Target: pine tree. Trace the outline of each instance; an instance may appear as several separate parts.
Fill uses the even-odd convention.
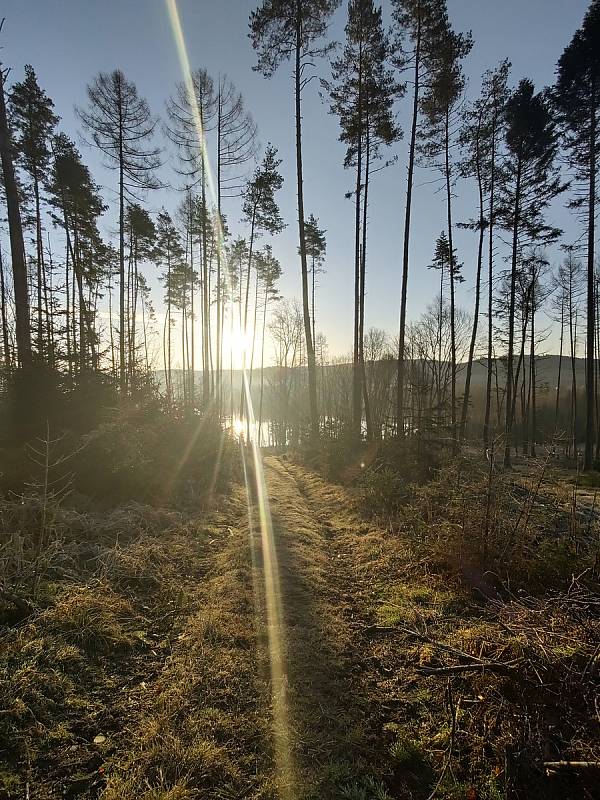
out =
[[[277,158],[277,149],[268,143],[261,164],[257,166],[251,179],[245,189],[243,199],[243,210],[245,221],[250,225],[250,232],[248,254],[248,266],[246,274],[246,285],[244,307],[243,330],[247,333],[250,280],[255,239],[264,232],[272,234],[282,232],[284,225],[274,194],[283,187],[283,178],[279,172],[281,160]]]
[[[216,187],[217,191],[216,228],[217,241],[216,256],[217,263],[216,276],[216,362],[217,384],[217,406],[220,414],[222,409],[222,331],[224,323],[223,295],[227,293],[228,276],[223,270],[222,259],[225,236],[225,226],[222,204],[223,198],[240,196],[244,187],[243,172],[247,163],[255,157],[257,133],[256,126],[250,114],[246,111],[242,95],[237,90],[232,82],[224,76],[220,76],[216,91],[217,114],[216,119],[217,176]]]
[[[474,312],[467,364],[460,427],[461,438],[464,437],[470,398],[471,377],[477,339],[480,310],[484,238],[487,230],[489,239],[488,260],[488,313],[487,384],[484,432],[484,447],[488,446],[493,343],[492,332],[493,268],[494,243],[493,234],[495,218],[495,188],[497,173],[498,140],[503,118],[503,107],[507,97],[506,84],[510,64],[504,60],[495,71],[488,71],[484,74],[480,96],[465,112],[460,137],[463,154],[460,168],[462,177],[474,177],[477,186],[478,208],[477,218],[459,226],[478,232]]]
[[[149,260],[152,256],[156,235],[156,231],[154,223],[148,212],[138,203],[133,203],[127,206],[125,218],[125,223],[128,234],[128,278],[127,283],[128,289],[126,305],[127,330],[128,370],[128,382],[130,386],[134,387],[137,358],[137,324],[138,300],[140,289],[140,263]]]
[[[163,330],[163,363],[165,379],[167,402],[172,405],[174,398],[174,394],[172,374],[172,329],[173,325],[172,310],[180,301],[180,292],[181,288],[180,273],[184,253],[179,233],[176,228],[170,215],[164,209],[157,215],[156,226],[156,239],[154,257],[157,264],[163,268],[160,278],[165,291],[164,300],[166,307],[165,320]]]
[[[4,261],[2,248],[0,244],[0,320],[2,331],[3,366],[7,375],[11,372],[13,361],[12,350],[9,333],[7,290],[5,275]]]
[[[48,337],[50,322],[48,316],[48,299],[46,287],[40,189],[50,158],[49,142],[59,118],[53,112],[54,105],[52,101],[40,87],[33,67],[28,64],[25,68],[25,80],[13,85],[9,101],[9,111],[18,163],[29,175],[32,185],[35,208],[37,289],[37,329],[36,333],[38,356],[41,361],[46,353],[52,367],[52,344]],[[46,318],[44,331],[43,317],[45,312]]]
[[[319,228],[319,220],[311,213],[305,223],[306,247],[307,258],[309,258],[311,263],[310,271],[311,277],[311,314],[313,341],[316,341],[315,326],[315,296],[316,274],[321,273],[324,271],[322,266],[326,250],[326,245],[325,230]]]
[[[87,132],[91,134],[92,142],[105,155],[109,168],[118,170],[119,214],[119,384],[122,395],[127,391],[125,237],[126,229],[125,220],[126,198],[137,191],[156,188],[160,185],[156,177],[156,170],[160,164],[159,155],[161,150],[150,143],[156,124],[146,100],[140,97],[134,84],[126,79],[122,71],[116,70],[109,74],[100,72],[88,89],[88,109],[76,109]]]
[[[258,444],[261,445],[263,410],[264,386],[264,364],[266,325],[269,303],[281,299],[276,285],[282,274],[281,263],[273,256],[271,245],[266,245],[258,263],[258,277],[264,293],[263,302],[262,336],[261,341],[260,392],[258,422]]]
[[[66,244],[65,271],[65,286],[67,294],[66,324],[67,356],[70,368],[78,355],[79,370],[84,371],[88,366],[98,366],[98,359],[93,311],[87,297],[88,291],[99,278],[98,271],[101,267],[100,252],[103,248],[98,229],[98,219],[105,209],[99,190],[74,143],[64,134],[59,134],[52,142],[53,160],[47,184],[51,204],[54,210],[53,221],[64,229]],[[74,309],[79,304],[79,345],[78,352],[75,342],[75,329],[71,327],[70,318],[75,319]],[[74,296],[69,298],[70,267],[77,287],[77,303]]]
[[[455,177],[452,155],[458,123],[458,110],[464,90],[465,80],[461,60],[471,51],[472,41],[470,34],[454,33],[445,13],[435,35],[435,49],[429,81],[421,101],[423,116],[421,151],[427,163],[441,170],[445,184],[447,228],[449,251],[454,254],[452,200]],[[452,268],[449,275],[450,293],[451,378],[451,418],[452,436],[455,442],[458,438],[456,410],[456,371],[455,274]]]
[[[31,329],[30,320],[29,293],[19,193],[14,170],[14,146],[7,116],[4,86],[6,74],[0,62],[0,155],[9,225],[15,309],[15,329],[17,349],[17,359],[20,367],[26,369],[32,365]]]
[[[558,138],[547,94],[542,92],[535,95],[533,83],[524,78],[506,102],[506,138],[507,157],[505,166],[507,173],[503,182],[501,202],[502,225],[511,232],[512,243],[509,294],[507,372],[505,399],[505,442],[504,465],[510,467],[514,401],[516,389],[514,378],[515,309],[518,271],[525,245],[542,245],[557,239],[561,232],[545,222],[545,212],[550,203],[566,187],[561,182],[554,162],[558,147]]]
[[[167,134],[177,148],[178,156],[177,172],[183,176],[186,189],[197,192],[192,202],[192,218],[190,224],[190,254],[193,259],[194,241],[198,239],[201,263],[200,275],[201,293],[200,314],[202,321],[202,397],[204,408],[208,407],[210,399],[210,306],[208,248],[210,216],[208,212],[207,187],[209,169],[207,135],[214,127],[220,105],[217,100],[213,79],[206,70],[196,69],[190,76],[188,81],[177,85],[175,93],[167,102],[167,113],[168,117]],[[192,329],[192,351],[194,348],[194,334]],[[194,374],[192,365],[192,382]],[[191,299],[193,303],[193,287]]]
[[[353,355],[353,431],[356,438],[361,435],[362,396],[366,391],[364,380],[364,310],[368,196],[371,162],[380,156],[381,145],[390,145],[401,136],[394,120],[392,106],[400,90],[386,62],[390,52],[390,46],[383,29],[381,9],[377,9],[372,0],[349,0],[346,30],[346,42],[341,56],[332,62],[332,82],[324,82],[331,98],[331,111],[340,118],[340,140],[347,145],[344,167],[354,167],[356,173],[354,194],[355,204],[354,336]],[[368,411],[368,399],[365,394],[365,409],[368,435],[372,433]]]
[[[594,369],[594,340],[596,327],[594,289],[596,206],[598,191],[596,178],[598,157],[600,153],[600,137],[598,133],[598,117],[600,109],[600,0],[592,0],[581,27],[576,32],[558,62],[557,81],[554,93],[554,99],[559,112],[571,164],[575,170],[577,180],[583,183],[583,195],[572,202],[573,207],[585,209],[587,233],[587,301],[586,394],[586,428],[584,469],[592,469],[595,432],[594,405],[595,380]]]
[[[276,199],[275,194],[283,185],[283,178],[279,172],[281,160],[277,158],[277,149],[268,143],[261,164],[257,166],[251,179],[245,189],[243,201],[243,211],[245,220],[250,226],[250,232],[248,252],[248,263],[246,273],[246,281],[242,330],[245,338],[248,333],[248,319],[250,284],[253,262],[255,239],[264,232],[275,234],[281,232],[284,226]],[[246,348],[244,348],[242,369],[246,369]],[[242,389],[242,408],[243,410],[244,395]]]
[[[500,157],[499,151],[505,128],[505,108],[508,97],[507,83],[510,66],[509,61],[503,61],[494,72],[485,73],[482,93],[487,99],[489,122],[485,129],[490,139],[486,142],[486,149],[488,154],[486,187],[488,196],[487,228],[488,232],[488,287],[487,308],[488,318],[486,395],[483,431],[483,448],[489,448],[491,444],[491,406],[493,363],[493,298],[494,276],[495,227],[497,219],[497,183],[502,171],[499,167]]]
[[[436,242],[433,260],[428,268],[440,271],[440,287],[437,340],[438,378],[442,371],[442,359],[443,333],[442,328],[444,320],[444,298],[443,294],[445,281],[449,282],[450,286],[463,280],[461,273],[462,265],[457,262],[456,250],[451,251],[449,239],[445,231],[442,231]],[[437,390],[438,395],[437,402],[440,421],[441,419],[441,411],[445,403],[445,397],[441,396],[444,388],[438,379]],[[454,353],[452,340],[451,341],[450,352],[451,362]],[[453,323],[451,306],[450,309],[450,320],[451,332]],[[450,366],[451,382],[453,378],[452,362]],[[451,415],[452,432],[454,429],[454,422]]]
[[[326,32],[329,19],[339,5],[340,0],[264,0],[250,16],[250,35],[254,49],[258,51],[258,63],[256,68],[266,77],[271,77],[279,66],[289,59],[293,59],[294,69],[294,90],[297,188],[299,243],[301,266],[303,322],[308,364],[311,434],[313,439],[317,439],[319,428],[315,351],[312,336],[310,317],[305,226],[301,106],[302,92],[310,79],[307,71],[314,59],[327,54],[331,47],[319,44]]]
[[[412,104],[409,148],[408,157],[403,245],[398,352],[397,394],[396,401],[397,430],[400,435],[404,430],[405,382],[406,369],[405,360],[405,349],[407,294],[409,266],[412,201],[418,125],[422,88],[427,85],[429,73],[435,55],[437,30],[443,18],[445,9],[445,0],[392,0],[396,36],[395,47],[396,51],[395,63],[402,72],[412,68]]]

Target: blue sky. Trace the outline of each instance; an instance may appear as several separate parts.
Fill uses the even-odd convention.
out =
[[[72,105],[85,103],[85,87],[98,71],[120,67],[148,100],[154,112],[163,116],[165,100],[182,74],[164,0],[3,0],[1,15],[7,17],[2,35],[2,62],[12,68],[12,80],[21,79],[24,63],[32,64],[62,119],[61,128],[73,137],[80,128]],[[226,73],[244,95],[248,108],[258,123],[261,143],[272,142],[279,150],[285,182],[279,199],[288,227],[272,244],[285,269],[281,292],[290,297],[301,294],[297,250],[293,109],[291,67],[285,64],[270,81],[251,69],[256,60],[247,36],[249,15],[257,0],[177,0],[192,67],[205,67],[211,74]],[[320,277],[316,326],[326,334],[333,354],[348,352],[352,338],[353,259],[352,204],[343,195],[352,185],[352,174],[343,169],[344,148],[337,140],[340,128],[318,93],[318,83],[314,80],[307,90],[303,108],[306,210],[317,215],[327,232],[326,274]],[[465,63],[469,95],[478,94],[480,74],[506,57],[513,63],[511,84],[529,76],[539,88],[553,82],[556,61],[582,20],[588,0],[447,0],[450,16],[456,29],[473,32],[474,48]],[[407,144],[404,139],[389,153],[398,155],[397,163],[376,175],[371,191],[366,311],[367,323],[397,333]],[[413,320],[434,297],[437,289],[435,275],[427,269],[436,237],[444,226],[444,200],[431,184],[433,173],[418,169],[415,186],[408,313]],[[472,233],[457,230],[455,238],[466,280],[459,292],[459,301],[467,310],[472,306],[476,241]],[[81,148],[109,202],[113,199],[117,176],[103,168],[97,153]],[[475,213],[472,187],[462,181],[457,188],[455,220],[466,220]],[[565,229],[570,242],[579,234],[577,227],[562,201],[553,208],[552,221]],[[174,207],[174,194],[154,193],[148,197],[149,208]],[[346,10],[343,3],[331,26],[330,37],[342,41]],[[239,206],[233,200],[225,209],[233,232],[241,231]],[[399,121],[406,130],[407,100],[398,104]],[[328,64],[319,63],[318,73],[329,76]],[[104,226],[108,234],[113,223],[108,214]],[[384,14],[389,16],[388,2],[383,2]]]

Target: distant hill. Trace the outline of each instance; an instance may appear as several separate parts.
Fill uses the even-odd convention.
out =
[[[536,365],[537,385],[542,387],[545,383],[550,390],[554,390],[558,382],[559,360],[559,355],[536,356]],[[472,368],[471,387],[473,391],[485,387],[487,379],[487,363],[486,359],[475,360]],[[571,362],[568,356],[563,355],[562,362],[562,374],[561,381],[564,388],[571,384]],[[578,386],[583,386],[585,379],[585,360],[578,357],[575,361],[575,375]],[[458,365],[457,382],[459,392],[464,386],[466,370],[466,361]],[[270,381],[277,369],[274,365],[264,369],[265,386],[268,386]],[[241,389],[242,377],[242,370],[233,370],[233,386]],[[505,367],[501,360],[498,364],[498,377],[501,385],[505,379]],[[318,369],[326,371],[344,366],[351,367],[351,363],[343,364],[326,365]],[[253,373],[253,388],[259,386],[257,382],[260,378],[260,369],[254,368]],[[175,384],[179,384],[181,377],[181,370],[173,370],[173,379]],[[164,386],[164,374],[163,370],[157,370],[156,374],[160,384]],[[223,376],[225,387],[229,386],[230,377],[229,371],[225,370]],[[197,369],[195,374],[197,386],[201,384],[202,372]],[[525,356],[524,360],[525,370],[529,369],[529,356]]]

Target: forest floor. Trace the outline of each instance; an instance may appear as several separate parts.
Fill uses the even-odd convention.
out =
[[[0,798],[103,798],[107,800],[183,800],[189,798],[311,800],[381,800],[431,797],[494,800],[503,797],[591,798],[599,795],[568,773],[547,777],[541,760],[592,760],[587,730],[576,709],[568,722],[561,720],[560,699],[553,690],[531,690],[513,670],[521,634],[515,619],[486,604],[461,582],[437,570],[411,546],[410,540],[363,518],[354,494],[279,456],[263,458],[267,503],[254,488],[236,487],[220,507],[198,520],[167,513],[141,526],[132,520],[130,535],[98,552],[85,580],[65,579],[48,584],[46,605],[20,624],[10,625],[1,640],[0,665],[7,677],[0,686]],[[521,712],[540,763],[520,765],[521,740],[514,725]],[[261,487],[260,475],[248,464],[248,482]],[[554,740],[542,733],[554,724]],[[529,611],[518,608],[520,621]]]

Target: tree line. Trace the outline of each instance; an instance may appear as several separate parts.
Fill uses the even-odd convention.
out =
[[[255,67],[266,79],[291,66],[290,124],[294,124],[298,244],[302,290],[300,306],[277,303],[280,268],[271,241],[285,226],[276,200],[283,183],[277,150],[271,143],[259,154],[256,124],[231,80],[197,69],[175,88],[160,122],[123,72],[100,73],[88,86],[86,102],[76,109],[87,145],[99,150],[115,175],[117,242],[103,241],[98,225],[108,205],[74,142],[60,128],[60,122],[32,67],[7,90],[5,70],[0,87],[0,152],[10,243],[11,277],[4,257],[1,271],[2,350],[4,374],[39,366],[63,372],[74,382],[91,370],[108,374],[123,395],[136,393],[162,362],[165,402],[195,412],[250,416],[251,386],[235,392],[231,340],[243,341],[243,367],[252,375],[260,367],[259,420],[263,411],[267,333],[273,344],[278,378],[267,389],[288,405],[295,385],[301,430],[312,439],[341,426],[356,441],[388,435],[410,437],[426,429],[446,438],[455,451],[467,436],[477,435],[486,449],[502,434],[505,465],[510,465],[517,420],[532,454],[539,439],[537,362],[546,332],[539,321],[542,308],[556,321],[560,342],[554,434],[558,432],[564,352],[571,360],[568,439],[576,456],[581,401],[584,406],[584,468],[592,468],[600,443],[598,272],[595,255],[600,57],[600,0],[593,0],[578,30],[557,61],[555,84],[538,88],[526,77],[513,82],[508,59],[484,72],[476,98],[467,97],[464,63],[474,44],[471,33],[455,31],[444,0],[391,0],[385,9],[370,0],[347,0],[344,42],[330,42],[327,30],[341,0],[263,0],[249,16],[249,38],[257,56]],[[304,95],[315,88],[314,77],[339,125],[345,168],[352,172],[354,309],[348,409],[336,408],[324,376],[327,345],[316,326],[317,280],[326,256],[326,226],[307,210],[314,186],[305,185],[303,135],[314,124],[302,114]],[[396,265],[401,281],[398,333],[391,356],[377,332],[365,330],[365,302],[369,257],[369,208],[380,169],[394,169],[399,153],[405,154],[405,174],[396,171],[404,199],[397,207],[404,231]],[[443,193],[445,210],[429,267],[439,275],[439,294],[420,320],[408,320],[412,217],[416,170],[429,171]],[[178,177],[176,212],[148,213],[145,199],[163,186],[160,167],[171,157]],[[554,202],[567,203],[581,224],[581,237],[569,243],[551,220]],[[474,399],[471,376],[478,363],[486,370],[481,430],[469,425]],[[164,325],[159,334],[146,269],[151,262],[158,267],[164,292]],[[457,306],[456,291],[467,262],[474,265],[474,302],[469,314]],[[473,185],[477,202],[469,220],[459,219],[454,203],[459,188]],[[233,235],[227,215],[228,202],[241,197],[245,233]],[[586,368],[582,398],[577,383],[575,355],[583,331]],[[473,252],[457,252],[455,233],[459,227],[474,231]],[[552,271],[547,248],[562,246],[565,260]],[[63,233],[63,253],[53,253],[50,225]],[[173,336],[179,335],[180,374],[173,376]],[[408,120],[406,133],[397,124],[400,108]]]

